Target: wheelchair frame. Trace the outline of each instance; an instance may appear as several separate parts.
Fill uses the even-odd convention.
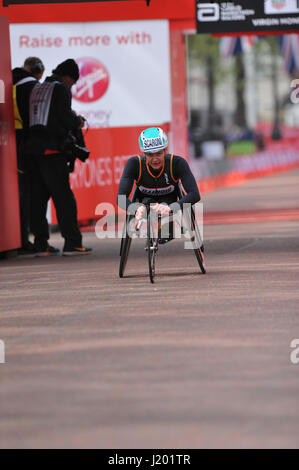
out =
[[[149,275],[151,283],[154,283],[155,275],[155,260],[158,249],[158,230],[154,230],[152,218],[150,216],[150,209],[147,212],[147,240],[146,247],[148,258]],[[193,249],[202,274],[206,273],[205,261],[203,253],[200,247],[202,246],[202,242],[198,225],[196,221],[194,209],[191,207],[190,225],[194,236],[190,239],[193,244]],[[127,228],[130,222],[135,216],[127,213],[120,248],[120,254],[119,277],[123,279],[132,240]],[[182,186],[180,182],[179,187],[179,196],[180,198],[185,194]],[[136,193],[137,188],[135,187],[132,197],[132,203],[137,202]],[[162,217],[158,215],[158,224]]]

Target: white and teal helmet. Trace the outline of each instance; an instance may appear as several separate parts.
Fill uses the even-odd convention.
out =
[[[140,151],[144,153],[154,153],[164,149],[168,147],[168,141],[166,133],[160,128],[156,127],[151,127],[153,128],[148,128],[141,132],[139,139],[139,143]]]

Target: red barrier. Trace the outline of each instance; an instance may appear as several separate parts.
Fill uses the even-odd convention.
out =
[[[283,171],[294,169],[299,167],[299,151],[298,146],[287,146],[283,149],[279,143],[274,151],[264,152],[246,157],[247,156],[236,158],[235,160],[237,164],[235,169],[230,170],[229,172],[213,176],[203,178],[197,181],[201,193],[209,192],[220,188],[242,184],[247,180],[266,176]],[[248,159],[246,165],[241,164],[246,158]]]
[[[12,91],[12,82],[10,52],[10,46],[8,22],[8,18],[0,16],[0,44],[1,50],[0,73],[0,218],[1,222],[0,237],[0,252],[15,249],[21,246],[20,235],[19,208],[16,153],[14,122],[13,112]]]

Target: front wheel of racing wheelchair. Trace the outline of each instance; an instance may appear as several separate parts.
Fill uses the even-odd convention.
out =
[[[191,205],[190,211],[187,212],[187,218],[185,214],[188,230],[191,234],[190,238],[196,258],[202,274],[206,274],[206,269],[203,251],[203,244],[196,218],[194,209]],[[154,225],[153,219],[150,216],[151,211],[147,209],[147,240],[146,247],[148,258],[149,275],[151,283],[154,283],[155,275],[155,263],[159,242],[159,231]],[[130,233],[130,223],[136,216],[127,213],[124,227],[120,250],[120,257],[119,276],[121,279],[124,275],[132,240]],[[185,194],[182,187],[180,184],[179,189],[180,198]],[[132,197],[132,202],[136,202],[136,188]],[[161,216],[158,216],[158,226],[161,220]]]
[[[151,212],[149,206],[147,208],[147,215],[146,219],[147,225],[147,236],[146,249],[148,256],[149,276],[152,283],[154,283],[155,273],[155,262],[156,254],[158,250],[158,231],[155,229],[153,220],[151,216],[150,217]],[[131,214],[127,214],[126,217],[122,237],[120,249],[120,255],[119,276],[120,278],[124,277],[124,274],[127,262],[132,240],[131,227],[130,225],[135,216]],[[135,190],[132,197],[132,202],[137,202],[136,195],[136,190]],[[161,219],[158,217],[158,221]]]

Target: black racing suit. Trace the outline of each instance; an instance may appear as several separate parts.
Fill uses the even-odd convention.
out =
[[[23,68],[15,68],[12,72],[13,76],[15,117],[16,137],[17,159],[19,190],[20,217],[21,235],[22,247],[27,248],[29,244],[29,235],[31,223],[31,180],[30,167],[28,163],[28,157],[24,150],[26,139],[28,135],[29,121],[29,102],[31,91],[38,82],[37,79]]]
[[[155,202],[168,204],[174,212],[183,207],[184,203],[194,204],[200,200],[200,196],[196,181],[186,160],[179,156],[167,154],[165,158],[163,166],[159,170],[155,170],[147,165],[145,157],[136,156],[132,157],[127,161],[120,181],[118,193],[118,205],[123,209],[127,209],[131,202],[129,197],[135,181],[137,188],[135,198],[142,203],[146,202],[150,199]],[[186,193],[183,197],[179,198],[179,181],[181,181]],[[125,207],[119,196],[126,196]]]
[[[118,193],[118,204],[121,208],[126,210],[131,203],[129,197],[135,181],[136,187],[135,200],[148,206],[152,203],[166,203],[174,213],[183,208],[183,204],[194,204],[200,200],[200,196],[195,179],[186,160],[181,157],[173,155],[166,155],[162,167],[158,170],[154,170],[146,161],[145,157],[136,156],[132,157],[127,161],[120,181]],[[171,240],[173,237],[173,222],[171,221],[169,225],[169,235],[165,238]],[[183,186],[186,194],[181,196],[179,189],[179,181]]]
[[[31,95],[30,104],[30,124],[28,144],[29,153],[34,153],[33,166],[33,203],[32,230],[35,236],[35,244],[37,249],[41,251],[46,249],[49,237],[49,228],[45,216],[49,198],[52,197],[55,207],[58,221],[62,235],[65,239],[64,250],[82,246],[82,239],[77,220],[77,207],[75,198],[70,186],[69,177],[69,166],[63,151],[65,143],[70,131],[80,126],[81,120],[71,108],[71,91],[58,75],[53,75],[46,78],[45,82],[37,87]]]

